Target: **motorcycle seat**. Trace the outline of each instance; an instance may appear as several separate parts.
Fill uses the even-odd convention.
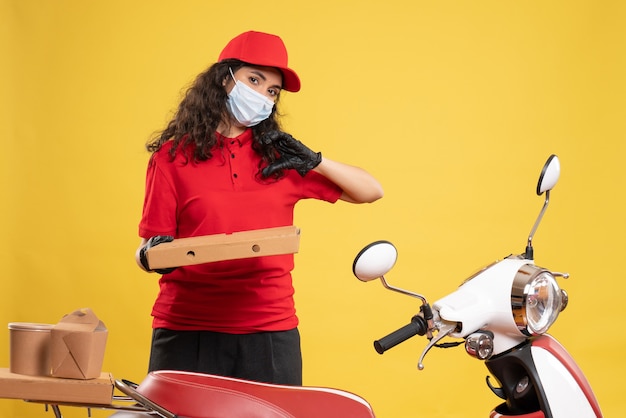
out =
[[[270,384],[200,373],[176,371],[156,371],[150,373],[136,389],[139,394],[179,417],[202,418],[317,418],[321,417],[332,418],[371,418],[375,416],[369,403],[357,395],[344,391],[330,388],[293,386]]]

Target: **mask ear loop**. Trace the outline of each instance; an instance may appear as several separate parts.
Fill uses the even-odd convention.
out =
[[[234,76],[234,74],[231,67],[229,67],[229,71],[232,78],[236,85],[237,81]]]

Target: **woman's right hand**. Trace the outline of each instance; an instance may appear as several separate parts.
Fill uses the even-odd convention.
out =
[[[163,243],[170,242],[174,241],[174,237],[166,235],[167,236],[156,235],[147,240],[144,238],[136,252],[136,259],[137,263],[144,271],[151,272],[155,272],[161,274],[165,274],[170,273],[178,267],[167,268],[161,269],[151,269],[147,259],[146,252],[151,248]]]

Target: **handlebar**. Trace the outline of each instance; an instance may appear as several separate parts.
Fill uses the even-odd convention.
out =
[[[374,341],[374,348],[379,354],[383,354],[386,351],[403,342],[416,335],[424,335],[428,329],[427,322],[421,315],[416,315],[411,318],[410,323],[387,335],[379,340]]]

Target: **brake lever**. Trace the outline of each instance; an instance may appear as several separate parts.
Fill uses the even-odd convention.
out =
[[[436,344],[442,339],[448,335],[457,328],[457,323],[444,323],[440,328],[436,336],[431,339],[426,347],[423,351],[419,359],[418,364],[418,370],[424,370],[423,360],[425,356],[432,347]]]

